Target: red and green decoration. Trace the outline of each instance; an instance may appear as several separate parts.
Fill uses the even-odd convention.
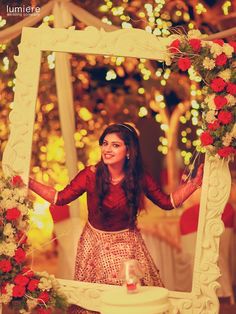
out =
[[[212,155],[222,158],[233,157],[236,153],[236,62],[236,42],[232,41],[227,43],[220,39],[209,41],[198,31],[190,31],[187,36],[182,36],[176,39],[170,44],[169,49],[171,53],[171,66],[174,70],[187,71],[192,67],[198,73],[205,85],[204,92],[206,96],[202,104],[203,114],[203,131],[200,136],[201,144]]]
[[[26,192],[26,188],[20,176],[16,176],[11,179],[0,178],[0,279],[0,304],[6,304],[13,308],[16,313],[25,314],[33,312],[37,314],[51,314],[55,308],[66,309],[67,305],[66,298],[59,289],[59,285],[54,276],[44,272],[35,272],[27,267],[27,254],[29,247],[27,240],[26,230],[28,230],[29,222],[29,211],[32,207],[32,203],[25,198]]]

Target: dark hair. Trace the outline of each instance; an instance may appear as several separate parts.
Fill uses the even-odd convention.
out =
[[[129,159],[126,159],[124,166],[125,177],[122,183],[122,187],[125,193],[127,200],[127,204],[130,210],[130,219],[129,223],[130,227],[134,227],[138,211],[143,204],[142,194],[143,188],[143,174],[144,174],[142,158],[141,153],[138,136],[134,128],[127,124],[112,124],[105,129],[101,136],[99,140],[99,145],[101,146],[107,134],[115,133],[123,140],[129,151]],[[108,194],[109,190],[110,175],[109,174],[108,167],[104,163],[102,159],[97,165],[96,178],[96,188],[99,200],[99,209],[102,214],[102,204],[105,197]]]

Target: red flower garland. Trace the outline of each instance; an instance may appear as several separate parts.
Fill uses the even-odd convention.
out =
[[[236,84],[229,82],[227,85],[226,91],[230,94],[234,96],[236,95]]]
[[[36,301],[34,311],[35,313],[48,314],[52,314],[52,307],[66,308],[67,306],[66,298],[53,286],[54,279],[45,273],[45,274],[36,273],[24,265],[26,261],[26,251],[28,247],[27,242],[27,237],[25,233],[21,228],[21,222],[28,223],[28,215],[25,211],[25,208],[31,208],[31,203],[27,200],[22,200],[22,193],[18,193],[18,189],[24,188],[23,181],[20,176],[15,176],[12,178],[7,180],[2,177],[0,190],[1,196],[1,214],[0,225],[3,232],[0,240],[0,244],[3,244],[3,253],[0,254],[0,302],[7,303],[14,307],[17,303],[17,313],[21,310],[30,311],[27,301],[28,297]],[[44,292],[44,281],[40,278],[44,278],[51,283],[51,288]],[[16,207],[9,208],[7,207],[9,196]],[[8,191],[12,189],[12,194]],[[2,193],[5,189],[7,193]],[[23,211],[22,209],[22,205],[24,205]]]
[[[226,83],[222,78],[218,77],[216,78],[214,78],[211,83],[210,85],[213,91],[216,92],[222,92],[225,88],[227,84]]]
[[[226,97],[219,95],[217,95],[216,97],[215,95],[214,102],[216,106],[216,110],[217,108],[218,110],[223,108],[227,103],[228,102]]]
[[[8,208],[6,215],[6,219],[9,221],[16,220],[20,217],[21,213],[19,209],[15,208],[10,208],[9,210]]]
[[[213,142],[213,138],[209,132],[208,131],[204,131],[200,136],[200,140],[201,140],[203,146],[211,145]]]
[[[21,177],[19,176],[13,176],[12,180],[11,181],[13,186],[18,187],[20,187],[24,185],[24,183]]]
[[[215,62],[217,66],[222,66],[226,64],[227,60],[227,56],[223,53],[218,56],[216,58]]]
[[[223,158],[236,153],[236,142],[234,133],[232,132],[236,118],[235,106],[234,102],[236,100],[231,97],[236,97],[236,78],[233,69],[235,68],[234,61],[236,50],[236,42],[225,43],[222,39],[217,39],[212,42],[208,41],[204,42],[197,38],[188,38],[189,33],[187,37],[183,36],[175,40],[170,44],[169,49],[172,54],[172,58],[173,64],[177,66],[180,71],[187,71],[192,65],[201,77],[205,80],[208,87],[208,93],[213,96],[212,98],[206,97],[204,100],[204,104],[203,108],[205,112],[204,117],[208,117],[204,122],[204,130],[200,137],[202,146],[207,148],[211,154],[216,154]],[[226,135],[228,136],[226,141],[223,140]],[[191,54],[191,59],[187,56]],[[229,144],[229,148],[224,146]]]
[[[218,115],[218,117],[219,121],[223,124],[228,124],[232,122],[233,120],[233,116],[231,112],[227,111],[221,111]]]
[[[178,53],[180,50],[180,41],[181,40],[177,39],[175,40],[171,43],[171,44],[169,48],[171,53]]]
[[[201,40],[197,39],[190,39],[189,42],[190,45],[195,53],[196,53],[200,52],[201,48]]]
[[[217,153],[218,153],[219,156],[223,158],[225,158],[232,154],[236,154],[236,149],[232,147],[222,147],[224,148],[220,148]]]
[[[216,130],[220,127],[220,124],[218,120],[216,120],[212,123],[209,123],[208,125],[208,129],[211,130],[215,131]]]
[[[50,298],[49,294],[45,291],[44,291],[40,293],[38,297],[38,303],[47,303],[50,299]]]
[[[12,270],[12,266],[10,261],[6,259],[2,259],[0,262],[0,270],[4,273],[10,272]]]
[[[36,290],[38,288],[39,280],[37,279],[32,279],[31,281],[30,279],[29,285],[28,283],[27,290],[28,290],[32,292]]]
[[[25,287],[21,285],[15,285],[13,288],[13,297],[17,298],[22,297],[25,295],[26,291]]]
[[[15,252],[14,258],[17,263],[21,263],[25,261],[26,255],[26,253],[20,246]]]
[[[29,278],[28,278],[25,276],[21,274],[18,274],[14,279],[14,283],[18,285],[26,286],[29,282]]]
[[[187,57],[182,57],[184,58],[180,58],[178,61],[178,66],[180,70],[184,71],[188,70],[191,66],[191,62],[189,58]]]

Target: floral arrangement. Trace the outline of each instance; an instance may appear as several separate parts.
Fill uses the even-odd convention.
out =
[[[27,237],[26,233],[29,223],[29,211],[32,207],[32,203],[25,198],[27,190],[20,176],[15,176],[10,179],[1,178],[0,183],[0,279],[0,303],[7,304],[18,313],[25,314],[33,312],[40,314],[51,314],[54,308],[66,309],[67,305],[66,298],[59,289],[59,285],[52,274],[50,275],[45,272],[35,272],[26,266],[27,251],[29,247],[27,243]]]
[[[181,71],[186,71],[192,67],[201,77],[205,85],[205,90],[206,96],[202,104],[203,114],[203,131],[200,136],[201,144],[210,154],[220,158],[231,157],[236,154],[236,63],[236,42],[225,43],[222,39],[208,41],[198,30],[188,32],[188,36],[181,36],[173,41],[168,48],[171,53],[171,58],[170,62],[173,69],[177,69]]]

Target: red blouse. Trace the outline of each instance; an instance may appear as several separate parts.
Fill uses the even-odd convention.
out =
[[[110,190],[103,202],[103,212],[102,216],[98,210],[98,198],[96,192],[95,180],[96,178],[95,172],[90,167],[86,167],[84,170],[80,171],[72,181],[62,191],[58,192],[57,200],[55,204],[58,205],[64,205],[69,203],[77,198],[85,192],[87,192],[88,214],[88,220],[91,224],[93,226],[98,229],[108,231],[116,231],[128,228],[129,226],[129,212],[124,191],[121,186],[121,182],[115,185],[110,184]],[[153,203],[166,210],[174,209],[170,199],[170,196],[162,192],[160,188],[151,176],[146,174],[144,182],[144,193]]]

